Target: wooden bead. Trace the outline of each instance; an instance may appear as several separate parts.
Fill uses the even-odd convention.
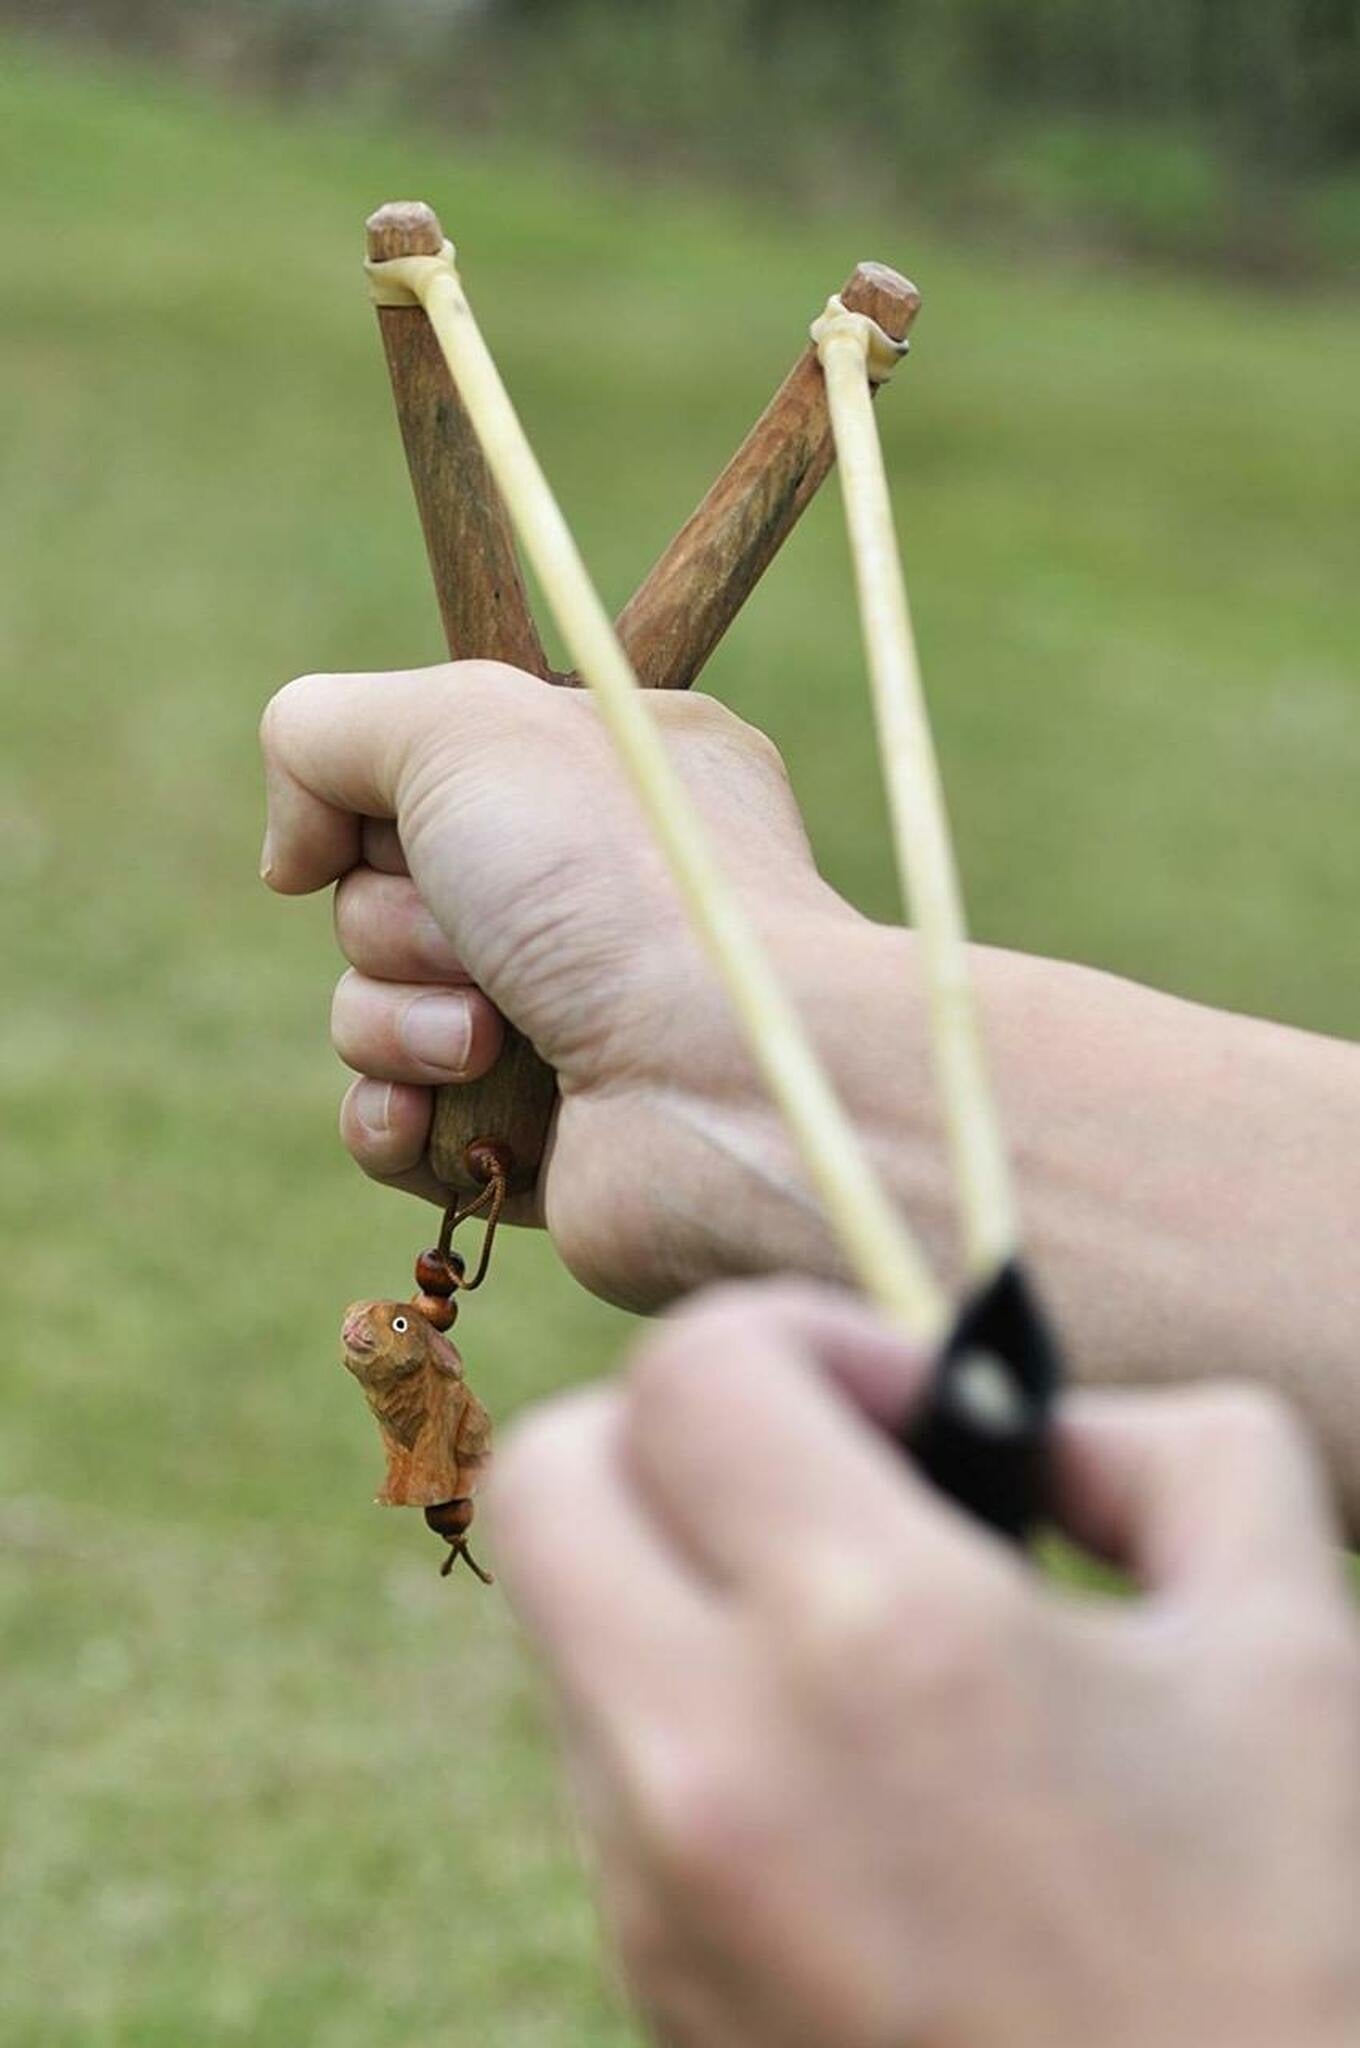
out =
[[[413,1306],[427,1322],[440,1332],[447,1331],[457,1319],[458,1311],[456,1302],[447,1296],[423,1292],[414,1298]]]
[[[425,1520],[430,1529],[450,1542],[454,1542],[466,1533],[474,1518],[474,1505],[470,1498],[460,1498],[425,1508]]]
[[[482,1137],[473,1140],[464,1148],[463,1161],[466,1171],[479,1187],[485,1187],[498,1177],[509,1187],[515,1184],[514,1158],[510,1146]]]
[[[428,1248],[420,1254],[415,1265],[415,1278],[420,1289],[427,1294],[448,1296],[455,1293],[466,1271],[466,1262],[458,1252],[443,1253],[436,1248]]]

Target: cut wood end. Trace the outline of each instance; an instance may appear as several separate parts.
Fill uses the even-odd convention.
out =
[[[921,293],[911,281],[887,265],[873,261],[865,261],[858,264],[840,294],[847,309],[870,316],[895,342],[905,340],[922,304]]]
[[[370,261],[381,262],[408,256],[437,256],[443,247],[445,238],[438,216],[430,206],[420,201],[398,201],[385,204],[370,216],[366,223],[367,254]]]

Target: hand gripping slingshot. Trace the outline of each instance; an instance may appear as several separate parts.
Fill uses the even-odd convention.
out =
[[[937,1358],[929,1393],[902,1436],[918,1464],[959,1503],[1007,1536],[1023,1541],[1043,1514],[1047,1421],[1060,1372],[1057,1353],[1022,1267],[1010,1178],[979,1032],[957,872],[921,679],[872,399],[906,351],[920,296],[907,280],[881,264],[862,263],[812,326],[810,343],[741,447],[614,624],[609,620],[475,322],[451,247],[427,205],[395,202],[368,220],[368,270],[450,655],[502,659],[554,682],[590,688],[696,932],[725,989],[854,1276],[881,1311]],[[955,1175],[968,1271],[968,1296],[955,1314],[890,1200],[706,838],[703,825],[665,750],[641,691],[690,685],[828,472],[838,459],[899,875],[918,938],[935,1066]],[[513,1030],[497,1066],[482,1082],[438,1091],[430,1145],[431,1166],[452,1194],[442,1248],[454,1222],[535,1182],[554,1105],[554,1076]],[[519,576],[515,539],[535,573],[575,671],[550,670]],[[428,1292],[416,1306],[438,1312]]]

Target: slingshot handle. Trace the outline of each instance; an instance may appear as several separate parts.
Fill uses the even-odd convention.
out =
[[[526,599],[508,516],[429,323],[420,306],[376,307],[401,432],[450,657],[498,659],[547,678],[551,672]],[[468,1159],[468,1149],[478,1138],[497,1140],[509,1159],[508,1187],[522,1193],[535,1185],[556,1101],[556,1077],[522,1035],[507,1025],[505,1046],[493,1070],[480,1081],[437,1090],[429,1150],[430,1163],[443,1184],[466,1195],[483,1185]],[[367,253],[372,261],[439,252],[445,238],[436,214],[422,203],[397,202],[380,208],[367,222]]]

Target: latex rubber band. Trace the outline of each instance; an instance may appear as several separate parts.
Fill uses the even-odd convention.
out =
[[[832,303],[812,330],[824,370],[901,888],[919,939],[930,1016],[932,1053],[949,1141],[969,1269],[977,1279],[989,1277],[1017,1250],[1017,1224],[1010,1174],[982,1042],[958,874],[871,394],[875,324]]]
[[[823,351],[826,344],[840,337],[851,338],[862,352],[870,383],[879,385],[887,381],[898,364],[910,351],[908,338],[894,339],[870,315],[847,308],[840,294],[832,294],[821,315],[810,326],[809,335],[825,364]]]
[[[713,852],[700,816],[671,762],[635,676],[506,392],[464,293],[451,244],[437,255],[405,256],[367,264],[370,288],[383,304],[422,303],[518,534],[573,661],[593,693],[700,939],[729,995],[751,1050],[818,1191],[828,1219],[861,1286],[888,1316],[925,1344],[941,1340],[948,1320],[945,1298],[870,1160],[756,934]]]

